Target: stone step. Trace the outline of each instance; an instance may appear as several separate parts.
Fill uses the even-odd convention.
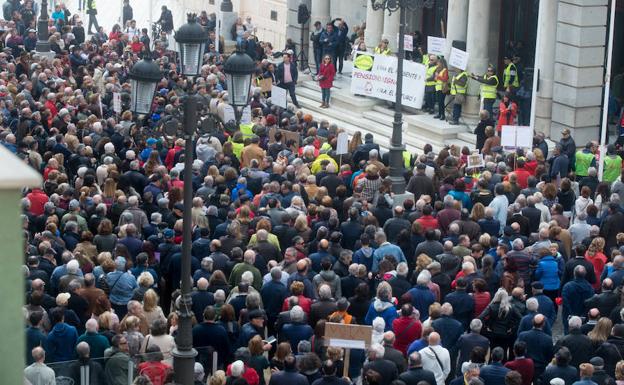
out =
[[[304,110],[311,112],[316,119],[327,119],[328,121],[336,123],[340,127],[345,129],[351,135],[356,131],[360,131],[364,134],[369,133],[373,134],[377,143],[387,151],[392,132],[391,123],[382,124],[351,110],[345,109],[339,106],[333,106],[328,109],[321,109],[316,101],[305,96],[299,99]],[[403,135],[403,141],[410,152],[421,153],[424,147],[427,143],[432,144],[434,151],[437,152],[443,148],[444,143],[432,143],[429,139],[409,130],[406,125]]]
[[[342,107],[348,110],[361,112],[370,110],[379,102],[371,98],[361,97],[343,93],[341,92],[332,92],[331,104]],[[298,97],[300,95],[308,99],[314,100],[320,103],[322,99],[320,89],[318,91],[304,86],[305,87],[298,87],[296,92]]]
[[[392,128],[394,119],[393,116],[388,116],[387,114],[373,110],[374,111],[366,111],[362,113],[363,117],[379,124]],[[404,121],[404,128],[407,126]]]
[[[466,131],[468,132],[463,132],[458,134],[457,137],[458,139],[466,142],[469,143],[474,147],[476,144],[476,135],[475,135],[471,132]]]
[[[427,115],[408,115],[403,119],[409,124],[410,128],[415,130],[420,134],[424,136],[440,142],[451,139],[455,139],[459,133],[466,132],[466,127],[459,125],[450,125],[448,122],[435,119],[431,115],[425,114]]]

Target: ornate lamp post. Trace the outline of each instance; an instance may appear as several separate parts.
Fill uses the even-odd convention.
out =
[[[37,36],[38,40],[36,44],[36,51],[38,55],[42,56],[53,57],[54,54],[52,53],[50,45],[48,41],[49,37],[48,28],[49,15],[48,14],[48,4],[47,0],[42,0],[40,7],[40,16],[37,22]]]
[[[198,101],[196,95],[190,94],[185,98],[183,113],[183,133],[185,140],[184,165],[184,203],[183,226],[182,262],[181,271],[181,294],[178,313],[179,319],[179,327],[176,342],[177,347],[172,353],[174,360],[174,373],[176,384],[191,385],[195,382],[193,377],[195,357],[197,353],[193,346],[192,336],[191,279],[192,211],[193,188],[192,184],[193,144],[193,137],[198,125]],[[207,32],[196,21],[194,14],[189,14],[187,23],[179,28],[175,35],[175,39],[179,46],[181,73],[190,77],[198,76],[202,65],[205,45],[209,37]]]
[[[434,4],[434,0],[371,0],[372,9],[386,11],[390,14],[399,10],[400,15],[399,36],[397,59],[398,59],[397,68],[396,94],[394,113],[393,129],[390,146],[389,162],[390,168],[390,178],[392,182],[393,190],[394,194],[403,194],[405,191],[404,164],[402,154],[405,149],[402,139],[402,133],[403,123],[402,116],[403,60],[405,56],[404,41],[406,18],[406,10],[412,11],[424,8],[431,8]]]
[[[256,65],[252,58],[238,49],[234,54],[229,57],[225,63],[223,70],[226,75],[226,82],[230,100],[235,112],[237,127],[240,123],[241,112],[240,109],[244,108],[248,103],[252,80],[252,76],[256,70]]]

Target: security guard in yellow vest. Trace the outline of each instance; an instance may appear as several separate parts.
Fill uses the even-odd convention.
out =
[[[519,78],[516,65],[513,62],[511,58],[507,56],[504,59],[505,68],[503,74],[503,85],[506,91],[513,93],[519,86]]]
[[[452,118],[449,124],[454,125],[458,125],[462,109],[462,105],[464,102],[467,91],[467,87],[468,73],[464,70],[460,70],[457,74],[452,77],[450,89],[450,93],[453,97],[453,109]]]
[[[616,154],[616,150],[615,145],[611,144],[607,146],[607,155],[604,160],[604,168],[603,172],[602,181],[610,183],[614,182],[621,174],[622,170],[622,158]]]
[[[494,66],[490,65],[489,64],[486,74],[482,76],[477,75],[473,73],[469,76],[473,79],[481,83],[480,95],[483,100],[483,108],[489,112],[490,116],[494,116],[493,111],[493,106],[495,101],[497,97],[497,89],[499,85],[499,80],[496,74]]]
[[[591,142],[586,144],[584,149],[576,152],[575,157],[575,173],[577,177],[581,177],[588,176],[588,169],[591,167],[596,167],[596,159],[594,154],[595,150],[595,145]]]
[[[438,58],[437,56],[433,54],[429,56],[426,72],[424,102],[423,111],[427,112],[430,114],[434,113],[435,104],[436,88],[435,90],[436,83],[435,76],[436,78],[436,73]]]

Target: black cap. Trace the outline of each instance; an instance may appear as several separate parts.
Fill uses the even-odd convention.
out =
[[[256,309],[249,312],[248,317],[249,319],[264,318],[264,312],[261,310]]]
[[[602,367],[604,366],[604,362],[603,358],[599,357],[594,357],[590,359],[590,362],[594,367],[599,366],[597,367]]]
[[[182,203],[177,203],[175,204],[174,204],[173,208],[181,211],[184,211],[184,204]]]
[[[543,290],[544,288],[544,286],[542,282],[538,281],[533,281],[531,285],[532,288],[538,290]]]
[[[424,170],[426,169],[426,165],[424,163],[421,163],[417,164],[416,168],[419,170]]]

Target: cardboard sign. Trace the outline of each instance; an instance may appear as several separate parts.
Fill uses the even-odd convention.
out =
[[[122,111],[121,94],[119,93],[113,93],[113,111],[118,114],[120,114]]]
[[[347,154],[348,152],[348,134],[345,132],[340,132],[337,137],[337,141],[336,154],[338,155]]]
[[[272,104],[280,107],[286,109],[287,107],[287,90],[277,86],[272,86],[271,91],[271,98]]]
[[[467,168],[473,168],[484,167],[485,165],[484,159],[482,154],[476,153],[472,154],[468,156]]]
[[[405,35],[404,36],[404,50],[407,51],[413,51],[413,36],[407,34]],[[399,34],[397,34],[397,40],[396,38],[397,44],[398,47],[399,38]]]
[[[248,105],[244,108],[243,107],[241,118],[241,124],[249,124],[252,122],[251,107],[252,106]]]
[[[501,135],[501,146],[511,148],[532,148],[533,144],[533,130],[528,126],[515,126],[503,125]]]
[[[454,67],[464,70],[467,68],[468,60],[468,53],[453,47],[451,51],[448,65]]]
[[[363,349],[371,345],[372,327],[365,325],[358,325],[335,323],[327,322],[325,328],[325,334],[324,338],[327,345],[331,346],[347,348],[356,348]]]
[[[291,140],[293,140],[295,144],[289,148],[295,153],[299,153],[298,152],[300,144],[300,135],[298,132],[294,132],[273,127],[269,131],[269,143],[275,143],[275,137],[274,139],[275,133],[279,130],[282,135],[282,141],[281,141],[284,145]]]
[[[447,43],[445,38],[441,38],[432,36],[428,36],[427,41],[427,53],[431,54],[442,55],[446,55],[446,51]]]
[[[236,121],[236,118],[234,109],[232,105],[227,104],[224,108],[224,123],[227,123],[231,121]]]

